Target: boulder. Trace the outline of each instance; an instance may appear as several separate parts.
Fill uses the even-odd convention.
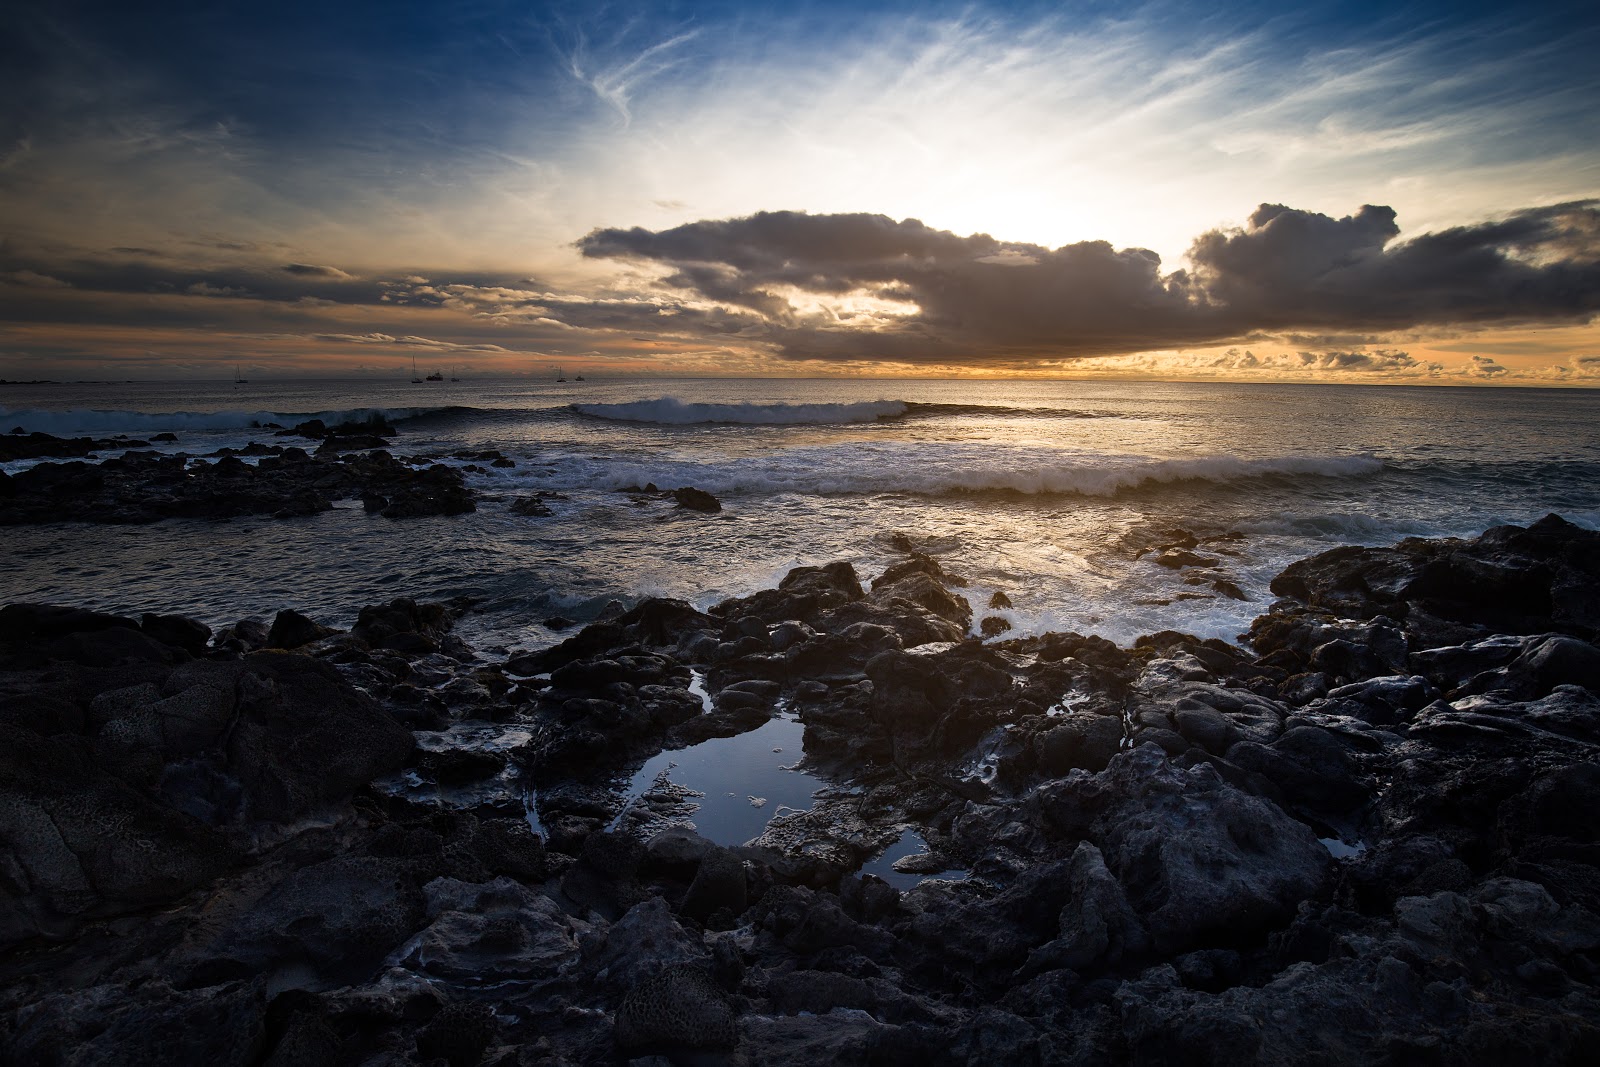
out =
[[[287,964],[311,972],[303,980],[332,986],[369,980],[383,960],[424,924],[425,898],[417,879],[422,867],[410,861],[348,854],[290,871],[245,907],[241,907],[191,956],[190,984],[208,984],[211,980],[259,974]]]
[[[212,879],[237,861],[237,854],[213,829],[157,804],[95,764],[85,739],[69,736],[45,738],[25,730],[0,725],[0,867],[8,884],[0,912],[0,942],[7,943],[35,935],[60,933],[78,919],[123,912],[162,903]]]
[[[1147,744],[1116,757],[1099,776],[1076,770],[1065,781],[1041,790],[1046,817],[1066,830],[1084,826],[1092,835],[1160,952],[1174,953],[1216,942],[1255,936],[1287,922],[1301,902],[1323,891],[1332,860],[1315,833],[1270,802],[1227,786],[1208,763],[1180,770],[1155,746]]]
[[[567,918],[552,900],[504,876],[482,885],[448,879],[438,879],[425,887],[429,925],[417,936],[404,960],[405,965],[434,977],[461,982],[488,982],[549,979],[579,957],[577,934],[584,927]]]
[[[294,609],[283,609],[277,613],[267,636],[266,647],[278,649],[295,649],[341,632],[336,629],[317,623]]]
[[[716,513],[722,511],[722,504],[715,496],[708,492],[692,487],[682,487],[672,491],[672,496],[679,508],[706,513]]]
[[[615,1039],[618,1049],[626,1053],[651,1052],[679,1052],[731,1049],[737,1040],[735,1016],[727,997],[703,968],[677,965],[641,982],[628,992],[616,1014]]]
[[[353,791],[377,777],[402,768],[415,746],[410,733],[366,695],[352,688],[327,663],[286,652],[266,651],[249,655],[238,687],[238,719],[225,745],[228,771],[243,787],[245,818],[277,822],[301,817],[325,806],[344,802]]]

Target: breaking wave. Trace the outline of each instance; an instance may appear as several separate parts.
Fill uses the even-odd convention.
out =
[[[799,404],[779,403],[688,403],[673,397],[663,397],[652,400],[607,404],[575,404],[572,409],[589,417],[618,421],[679,425],[708,424],[775,425],[814,425],[868,423],[902,417],[908,412],[909,404],[896,400],[881,400],[868,402]]]
[[[715,493],[831,495],[893,493],[932,495],[996,492],[1106,497],[1159,485],[1192,482],[1223,484],[1265,479],[1358,478],[1385,470],[1385,462],[1371,455],[1244,458],[1222,455],[1164,459],[1135,456],[1068,455],[1053,450],[1013,449],[1003,451],[947,445],[930,448],[898,444],[793,448],[765,457],[719,462],[661,461],[646,463],[599,460],[567,462],[550,484],[560,488],[618,488],[649,483],[665,486],[692,485]]]

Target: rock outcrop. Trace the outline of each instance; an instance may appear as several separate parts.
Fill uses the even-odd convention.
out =
[[[465,606],[396,601],[363,609],[349,634],[292,614],[215,633],[186,619],[13,605],[0,613],[0,1058],[21,1063],[168,1062],[175,1056],[243,1063],[1217,1063],[1586,1063],[1600,1038],[1600,705],[1593,611],[1600,598],[1595,534],[1552,519],[1476,539],[1329,552],[1286,569],[1248,645],[1153,633],[1127,648],[1077,633],[982,641],[957,577],[915,552],[867,584],[845,563],[795,569],[775,588],[699,611],[682,601],[647,600],[548,648],[487,663],[451,630]],[[679,822],[693,798],[663,788],[625,809],[618,789],[648,756],[758,727],[779,715],[800,719],[808,767],[835,785],[749,842],[714,841]],[[911,829],[926,847],[877,878],[860,865]]]

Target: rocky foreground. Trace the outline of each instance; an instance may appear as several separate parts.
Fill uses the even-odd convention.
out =
[[[973,611],[938,561],[914,552],[866,587],[848,564],[794,570],[778,587],[700,613],[681,601],[649,600],[550,649],[490,662],[450,634],[459,605],[377,604],[344,633],[292,612],[215,632],[177,615],[128,618],[25,604],[0,610],[0,1061],[24,1064],[137,1064],[1086,1063],[1592,1063],[1600,1038],[1600,536],[1552,518],[1467,541],[1408,541],[1390,549],[1337,549],[1286,569],[1243,647],[1162,632],[1125,649],[1076,633],[985,643],[967,637]],[[670,823],[683,798],[651,795],[626,807],[617,780],[655,752],[757,727],[784,708],[801,718],[808,763],[838,783],[811,811],[776,818],[756,842],[729,848]],[[910,825],[930,847],[900,867],[970,872],[899,891],[858,868]],[[517,740],[500,747],[432,743],[481,723]],[[523,816],[531,787],[541,833]]]

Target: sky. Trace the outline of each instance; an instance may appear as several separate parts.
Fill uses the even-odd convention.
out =
[[[286,2],[108,3],[11,0],[0,14],[0,378],[398,376],[445,367],[459,374],[1017,376],[1600,386],[1600,11],[1591,4],[1100,4],[784,3]]]

